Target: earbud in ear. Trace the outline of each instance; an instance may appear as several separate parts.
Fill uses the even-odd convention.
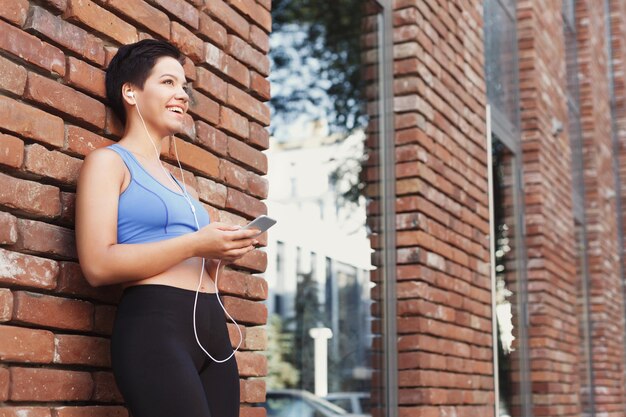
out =
[[[128,91],[126,94],[128,97],[133,98],[134,98],[134,93],[132,91]]]

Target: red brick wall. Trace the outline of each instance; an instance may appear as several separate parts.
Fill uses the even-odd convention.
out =
[[[265,211],[267,159],[262,151],[268,147],[269,108],[263,103],[269,99],[269,58],[270,0],[149,0],[0,0],[0,197],[0,414],[13,417],[22,409],[36,410],[30,416],[127,416],[110,370],[109,337],[120,288],[90,288],[85,282],[77,262],[73,230],[73,206],[76,178],[84,155],[119,138],[121,127],[104,104],[104,69],[119,45],[150,37],[169,39],[190,58],[185,67],[188,78],[193,81],[196,105],[191,108],[186,130],[177,145],[187,182],[197,189],[213,220],[241,224]],[[263,410],[244,406],[264,399],[265,383],[260,377],[267,373],[264,355],[266,310],[260,302],[268,295],[265,280],[252,275],[266,268],[266,256],[258,250],[233,265],[219,282],[226,308],[242,324],[245,338],[242,351],[237,354],[242,385],[243,416],[265,415]],[[161,156],[172,166],[174,155],[169,142]],[[239,336],[231,324],[231,337],[236,344]]]
[[[482,0],[456,1],[394,0],[394,95],[396,160],[397,262],[399,392],[400,416],[441,416],[446,415],[491,417],[494,412],[490,276],[489,271],[489,227],[485,109],[487,101],[483,67]]]
[[[592,345],[595,378],[596,412],[609,416],[624,415],[624,314],[622,284],[619,272],[615,201],[614,195],[615,185],[612,167],[611,122],[606,45],[604,11],[597,2],[590,0],[578,1],[577,8],[581,103],[581,112],[584,146],[585,209],[588,223],[591,311],[593,324]]]
[[[577,416],[581,414],[579,394],[580,389],[578,363],[585,358],[579,357],[579,335],[577,309],[576,239],[572,203],[572,178],[570,144],[568,129],[566,66],[563,22],[560,2],[546,0],[517,2],[520,81],[520,96],[526,231],[529,326],[530,381],[532,394],[532,415]],[[563,130],[556,133],[553,126],[555,121],[562,122]]]

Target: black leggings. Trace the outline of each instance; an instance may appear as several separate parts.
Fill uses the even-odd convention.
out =
[[[112,366],[117,384],[133,417],[239,417],[239,378],[235,356],[223,363],[213,362],[198,346],[194,336],[192,317],[195,292],[164,285],[139,285],[129,287],[125,290],[117,311],[111,343]],[[227,358],[233,351],[228,335],[225,317],[215,294],[199,293],[196,322],[199,340],[207,351],[218,360]]]

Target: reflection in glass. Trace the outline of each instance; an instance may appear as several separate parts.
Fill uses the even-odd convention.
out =
[[[507,149],[501,141],[494,137],[492,145],[494,216],[494,229],[492,233],[495,240],[496,301],[496,315],[499,391],[499,417],[516,417],[521,416],[520,374],[519,346],[520,342],[519,331],[519,301],[520,283],[518,279],[517,260],[515,246],[517,229],[514,200],[515,189],[514,160],[512,153]]]
[[[381,292],[373,281],[372,249],[369,236],[381,232],[374,227],[380,214],[371,210],[378,198],[378,96],[378,49],[380,9],[367,1],[345,0],[322,2],[307,0],[278,0],[273,2],[274,26],[270,41],[273,70],[271,76],[273,122],[268,155],[269,179],[268,213],[279,221],[267,236],[268,265],[265,276],[268,283],[268,356],[267,401],[263,405],[271,416],[292,417],[341,415],[347,408],[353,414],[368,415],[371,411],[372,394],[381,385],[372,383],[373,375],[381,369],[380,355],[373,355],[373,323],[381,318],[374,315],[372,295]]]
[[[516,32],[515,1],[485,0],[484,4],[485,60],[485,70],[488,99],[493,111],[501,113],[509,122],[515,131],[519,131],[518,96],[517,37]]]

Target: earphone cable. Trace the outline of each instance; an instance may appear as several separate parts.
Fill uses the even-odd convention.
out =
[[[239,336],[239,342],[237,346],[227,358],[220,360],[213,357],[201,344],[197,332],[196,318],[197,312],[197,303],[205,269],[205,258],[202,256],[202,266],[197,288],[195,294],[193,312],[193,323],[194,335],[197,343],[204,353],[215,362],[220,363],[228,361],[239,349],[243,341],[243,335],[240,327],[233,317],[228,313],[219,296],[218,282],[219,270],[221,263],[221,259],[218,260],[215,276],[215,294],[218,302],[225,313],[230,319],[238,330]],[[170,136],[170,140],[173,141],[176,158],[183,184],[183,196],[189,205],[193,215],[196,226],[196,230],[199,231],[200,227],[193,204],[187,192],[186,185],[182,168],[178,155],[175,138],[174,136]],[[164,172],[171,183],[176,187],[181,188],[174,181],[171,176],[163,166],[160,159],[160,154],[155,144],[150,135],[144,120],[140,112],[136,98],[135,103],[138,114],[146,132],[148,139],[154,148],[159,165]]]

